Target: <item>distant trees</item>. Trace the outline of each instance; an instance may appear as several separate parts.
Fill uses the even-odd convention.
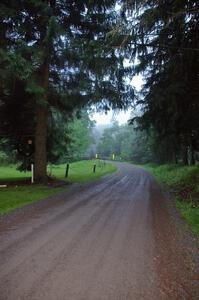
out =
[[[146,132],[138,130],[134,126],[126,124],[124,125],[120,125],[115,121],[111,126],[105,129],[101,138],[97,145],[97,152],[101,158],[106,158],[111,159],[114,152],[116,160],[124,160],[133,161],[139,163],[157,162],[156,157],[155,159],[155,154],[152,141],[152,137],[148,136]]]
[[[106,42],[106,35],[116,24],[115,1],[106,0],[100,1],[58,1],[54,0],[14,1],[6,1],[2,0],[0,4],[0,18],[1,22],[0,43],[1,47],[0,56],[0,113],[1,119],[0,132],[1,136],[6,135],[8,142],[16,144],[17,152],[22,147],[27,147],[27,142],[30,138],[33,142],[35,169],[35,182],[46,182],[46,172],[47,154],[46,150],[50,112],[53,107],[62,112],[66,115],[70,115],[74,110],[80,109],[87,104],[95,103],[102,109],[107,109],[111,106],[121,108],[127,105],[133,95],[132,90],[125,85],[125,78],[129,71],[123,67],[123,53],[115,49],[109,48]]]
[[[97,145],[97,151],[100,155],[100,157],[105,157],[109,158],[113,155],[111,154],[114,153],[117,155],[119,155],[120,151],[118,151],[119,149],[118,144],[119,142],[117,138],[117,135],[119,131],[119,126],[117,122],[114,122],[111,127],[105,128],[103,132],[102,136],[99,143]]]
[[[132,161],[136,163],[155,163],[159,164],[174,163],[183,163],[183,155],[175,142],[169,139],[169,137],[161,140],[157,136],[156,131],[152,130],[146,130],[148,131],[142,129],[134,123],[134,125],[120,125],[116,122],[104,130],[101,139],[97,143],[96,150],[100,158],[105,158],[112,159],[112,154],[115,153],[115,159],[119,160],[123,160]],[[187,163],[191,164],[191,151],[188,151],[187,159]],[[174,145],[177,148],[173,149]],[[197,157],[199,152],[196,152]]]

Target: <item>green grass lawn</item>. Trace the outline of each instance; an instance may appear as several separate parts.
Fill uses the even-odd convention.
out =
[[[38,185],[34,186],[25,186],[15,187],[1,188],[0,193],[0,214],[5,214],[18,208],[45,198],[49,196],[57,193],[63,189],[64,188],[50,188],[46,186],[43,186]]]
[[[117,169],[116,167],[109,163],[104,163],[101,161],[91,160],[89,161],[83,161],[71,163],[69,167],[69,172],[67,180],[70,182],[76,182],[83,183],[95,180],[107,174],[112,173]],[[63,180],[65,175],[66,165],[67,164],[63,164],[58,166],[54,165],[52,167],[52,175],[58,178]],[[96,171],[97,172],[93,173],[93,167],[95,163],[96,165]]]
[[[31,176],[31,172],[21,172],[17,170],[15,165],[12,165],[8,166],[0,166],[0,183],[1,185],[1,181],[8,182],[10,181],[21,180],[32,177]]]
[[[176,206],[179,211],[181,215],[187,222],[190,226],[193,232],[199,237],[199,166],[191,166],[169,165],[159,165],[161,166],[149,164],[142,166],[154,175],[158,181],[164,184],[174,193]]]
[[[13,186],[5,188],[0,188],[0,214],[5,214],[18,208],[26,205],[43,199],[49,196],[57,193],[63,190],[63,187],[57,188],[49,188],[48,186],[36,185],[27,185],[25,186]],[[116,171],[116,167],[112,165],[107,163],[105,164],[99,161],[81,161],[70,164],[69,175],[67,179],[64,178],[65,174],[66,164],[55,166],[48,167],[48,170],[52,169],[52,175],[59,179],[65,180],[71,182],[81,182],[83,183],[95,180],[102,176]],[[16,181],[23,180],[31,176],[30,172],[25,172],[27,173],[17,171],[15,166],[0,167],[0,185],[2,181],[3,182]],[[93,165],[96,164],[96,171],[97,172],[93,173]]]

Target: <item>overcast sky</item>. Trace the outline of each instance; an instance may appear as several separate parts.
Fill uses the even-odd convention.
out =
[[[98,125],[99,124],[109,124],[113,118],[117,120],[118,121],[120,125],[126,123],[130,117],[131,111],[129,110],[125,112],[123,111],[118,112],[116,111],[109,111],[107,114],[103,113],[94,113],[91,119],[96,121]],[[134,77],[131,82],[132,84],[136,89],[138,91],[140,90],[142,83],[143,85],[143,80],[141,75],[137,75],[139,76],[134,76]]]

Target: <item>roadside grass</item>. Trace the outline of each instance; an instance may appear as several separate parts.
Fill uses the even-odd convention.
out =
[[[21,172],[16,170],[16,166],[0,166],[0,186],[2,182],[12,182],[17,181],[17,186],[13,185],[8,187],[0,188],[0,215],[2,215],[21,207],[34,202],[41,200],[50,196],[58,193],[64,189],[64,187],[52,187],[40,185],[19,185],[19,182],[31,177],[31,172]],[[65,180],[68,182],[74,182],[83,183],[95,180],[107,174],[112,173],[118,168],[108,163],[104,163],[99,161],[81,161],[79,162],[71,163],[70,165],[69,174],[68,178],[65,178],[65,174],[66,164],[58,165],[54,165],[47,169],[51,169],[53,176],[60,180]],[[97,172],[93,173],[93,165],[96,164],[96,171]]]
[[[171,164],[159,165],[151,164],[147,164],[142,166],[144,167],[144,168],[153,173],[153,175],[163,183],[170,187],[176,187],[176,185],[182,185],[189,187],[190,185],[195,187],[196,189],[197,183],[199,188],[199,167],[197,166],[191,166],[175,165]]]
[[[2,215],[24,206],[31,203],[41,200],[52,195],[56,194],[62,190],[64,189],[62,188],[50,188],[46,186],[39,185],[31,186],[27,185],[27,186],[12,187],[4,188],[0,190],[0,215]]]
[[[149,164],[141,166],[143,167],[154,175],[158,181],[162,183],[168,187],[175,196],[175,204],[181,215],[186,221],[190,226],[193,232],[199,237],[199,166],[185,166],[166,164],[168,165],[160,165],[160,166],[153,164]]]
[[[84,183],[88,182],[93,181],[107,174],[114,173],[117,169],[115,166],[110,163],[102,162],[104,161],[95,160],[91,160],[89,161],[82,161],[71,163],[69,167],[69,172],[68,176],[67,181],[72,182]],[[66,164],[61,164],[63,165],[53,165],[52,168],[52,175],[59,179],[66,180],[65,176]],[[94,164],[96,165],[96,169],[95,174],[93,171]]]
[[[31,177],[31,172],[20,172],[20,171],[16,169],[16,165],[11,165],[7,166],[0,166],[0,185],[2,181],[5,182],[11,182],[17,180],[23,180]]]
[[[176,206],[179,210],[182,216],[187,222],[191,227],[194,233],[199,237],[199,207],[195,207],[191,204],[193,203],[187,203],[183,201],[177,200],[176,201]]]

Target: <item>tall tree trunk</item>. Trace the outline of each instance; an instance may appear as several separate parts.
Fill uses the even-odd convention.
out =
[[[190,149],[190,165],[195,165],[195,154],[193,144],[191,144]]]
[[[43,105],[39,104],[37,105],[36,114],[36,118],[35,139],[35,159],[34,178],[36,183],[47,183],[47,155],[46,151],[47,135],[48,110],[48,101],[47,96],[49,80],[49,66],[47,61],[46,60],[42,67],[41,72],[43,83],[43,87],[45,90],[44,100],[44,104]]]
[[[184,146],[183,153],[183,163],[184,165],[188,165],[188,151],[187,146]]]
[[[177,164],[178,164],[178,162],[177,151],[174,150],[173,157],[174,163]]]

